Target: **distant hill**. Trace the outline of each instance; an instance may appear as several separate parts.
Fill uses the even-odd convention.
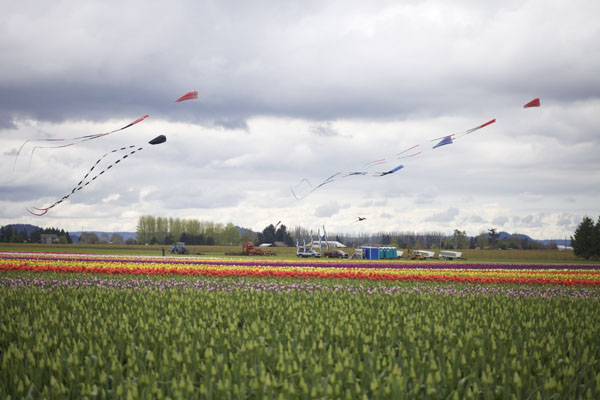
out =
[[[9,224],[2,227],[6,229],[10,227],[14,232],[21,232],[26,231],[27,235],[29,236],[32,232],[42,228],[41,227],[29,224]]]
[[[512,234],[507,232],[501,231],[503,232],[499,232],[499,240],[502,240],[509,239],[514,235]],[[521,241],[524,240],[535,241],[535,239],[533,239],[529,236],[524,234],[517,234],[517,235]],[[488,236],[489,238],[489,234],[488,232]]]
[[[102,235],[107,235],[109,239],[113,234],[118,234],[122,236],[124,241],[126,241],[129,239],[136,239],[136,232],[114,232],[92,231],[77,231],[75,232],[70,232],[69,234],[73,241],[73,243],[78,243],[80,237],[82,233],[95,233],[102,241]]]
[[[566,238],[558,239],[534,239],[527,235],[523,234],[517,234],[520,240],[536,241],[547,246],[553,242],[558,245],[565,245],[566,241],[566,246],[570,246],[571,244],[570,238],[564,239]],[[499,232],[499,240],[509,239],[513,234],[505,232]],[[489,238],[489,233],[488,236]]]
[[[570,238],[563,238],[561,239],[550,239],[538,240],[538,242],[543,243],[541,244],[548,245],[552,243],[552,242],[556,244],[556,245],[567,246],[571,246],[571,242]]]

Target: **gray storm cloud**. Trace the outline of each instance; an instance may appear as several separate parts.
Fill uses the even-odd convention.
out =
[[[401,210],[403,221],[411,220],[412,230],[445,228],[460,215],[466,229],[476,230],[499,215],[507,216],[502,228],[561,233],[584,214],[599,215],[600,160],[597,156],[600,95],[599,3],[595,1],[549,2],[539,1],[475,2],[466,1],[433,1],[289,1],[241,2],[175,1],[5,3],[0,18],[0,45],[6,57],[0,58],[0,168],[11,171],[16,150],[26,140],[44,135],[51,137],[99,133],[148,113],[149,120],[111,139],[53,151],[36,152],[31,168],[19,163],[16,171],[0,176],[2,223],[23,222],[25,206],[47,205],[72,186],[100,155],[116,146],[144,143],[162,133],[169,138],[163,149],[145,154],[60,207],[60,217],[45,216],[44,223],[76,226],[90,209],[123,230],[133,230],[137,214],[182,215],[211,211],[216,218],[261,230],[267,220],[288,218],[287,226],[327,223],[341,231],[354,228],[344,222],[359,214],[387,215],[387,226],[374,225],[377,217],[360,226],[374,231],[404,229],[393,210]],[[404,170],[381,179],[352,178],[329,185],[300,203],[293,199],[288,188],[306,177],[316,183],[335,172],[351,170],[375,158],[391,155],[415,143],[470,128],[494,117],[498,123],[436,152],[434,158],[407,160]],[[175,99],[189,90],[198,90],[199,99],[175,104]],[[542,99],[541,108],[522,110],[522,105],[536,96]],[[341,211],[332,206],[341,202],[351,204]]]

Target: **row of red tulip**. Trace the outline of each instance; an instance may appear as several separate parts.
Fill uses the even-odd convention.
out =
[[[556,277],[550,272],[543,277],[537,276],[487,276],[479,271],[473,271],[472,276],[463,268],[452,274],[449,270],[439,271],[406,271],[402,274],[376,270],[326,270],[322,269],[318,270],[302,268],[277,268],[219,267],[209,266],[204,268],[178,267],[155,267],[139,266],[123,268],[124,267],[89,265],[65,265],[49,263],[0,263],[0,271],[15,271],[40,272],[124,275],[185,276],[229,277],[266,277],[312,279],[361,279],[377,281],[417,281],[479,283],[524,284],[538,284],[600,286],[600,278],[596,274],[584,277]]]

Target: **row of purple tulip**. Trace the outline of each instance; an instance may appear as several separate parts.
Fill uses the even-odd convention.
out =
[[[62,289],[82,289],[91,288],[125,290],[187,290],[228,292],[245,291],[258,293],[262,292],[303,293],[323,292],[332,293],[348,293],[354,295],[384,295],[433,294],[465,297],[474,295],[483,296],[492,296],[497,295],[514,297],[569,298],[600,299],[600,290],[592,288],[578,287],[545,286],[535,287],[515,287],[500,285],[488,285],[474,284],[466,285],[444,284],[419,284],[391,286],[375,284],[376,285],[326,284],[307,282],[295,282],[291,283],[272,281],[220,280],[206,280],[202,279],[188,280],[136,278],[115,278],[82,277],[58,279],[43,277],[0,277],[0,288],[7,289],[35,288],[49,290]]]

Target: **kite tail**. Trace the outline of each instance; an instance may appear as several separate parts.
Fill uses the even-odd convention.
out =
[[[48,212],[48,210],[52,207],[45,208],[41,208],[43,209],[32,207],[32,209],[42,211],[41,213],[37,213],[27,208],[25,209],[31,214],[37,216],[42,216]]]
[[[375,165],[383,164],[387,162],[387,160],[385,159],[378,159],[380,160],[376,160],[363,164],[363,167],[368,169],[369,168]]]
[[[302,197],[298,197],[294,191],[293,187],[290,186],[290,188],[291,192],[296,199],[297,200],[301,200],[306,196]]]
[[[398,156],[411,150],[417,148],[415,147],[419,147],[419,144],[415,145],[411,147],[396,154]],[[415,153],[418,154],[420,153]]]
[[[397,157],[397,159],[404,159],[416,156],[422,153],[421,151],[405,156],[401,157]]]
[[[26,144],[33,141],[48,142],[66,141],[70,141],[70,143],[57,146],[35,146],[30,155],[29,164],[30,166],[33,154],[36,148],[61,148],[70,146],[101,137],[124,130],[144,120],[150,116],[147,114],[126,125],[121,128],[105,133],[88,135],[78,137],[70,138],[55,138],[51,139],[45,138],[39,138],[26,140],[21,146],[16,154],[14,163],[13,170],[15,170],[16,164],[19,156],[22,150]]]
[[[113,167],[137,152],[141,151],[144,148],[140,147],[128,152],[98,173],[90,179],[86,180],[91,173],[102,160],[108,155],[114,153],[131,149],[137,147],[134,145],[131,146],[115,149],[103,155],[90,169],[85,175],[84,177],[69,193],[46,208],[40,208],[32,207],[33,210],[43,211],[40,213],[34,212],[29,209],[26,210],[33,215],[40,216],[47,214],[48,210],[58,205],[68,198],[76,192],[81,190],[87,186]]]

